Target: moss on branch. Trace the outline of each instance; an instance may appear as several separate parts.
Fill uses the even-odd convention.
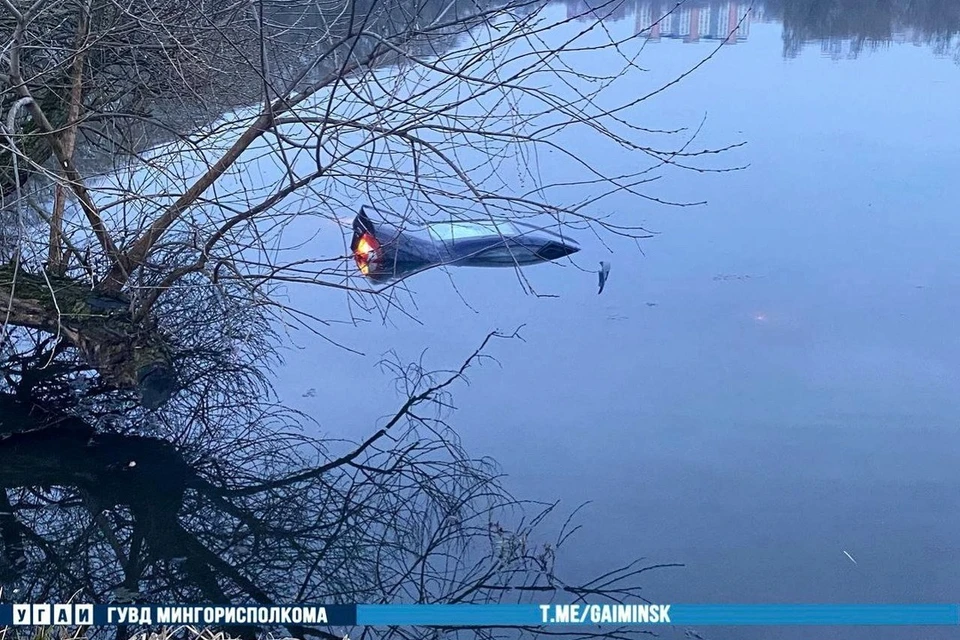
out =
[[[151,322],[139,323],[134,320],[129,301],[119,296],[104,294],[77,280],[48,273],[38,274],[17,270],[11,265],[2,265],[0,269],[0,298],[4,307],[10,306],[10,324],[41,330],[61,337],[77,348],[86,362],[98,371],[105,381],[121,389],[139,389],[143,406],[156,409],[170,398],[176,387],[176,377],[169,342]]]

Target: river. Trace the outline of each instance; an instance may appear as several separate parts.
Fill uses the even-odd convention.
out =
[[[509,488],[522,497],[561,501],[569,510],[588,500],[581,530],[560,565],[568,573],[582,576],[637,556],[686,566],[646,574],[647,596],[655,601],[735,603],[846,602],[951,602],[960,590],[960,470],[960,339],[956,330],[960,306],[960,179],[960,78],[955,19],[934,6],[932,18],[948,35],[938,48],[924,23],[886,20],[876,7],[840,2],[839,17],[818,4],[803,15],[755,5],[733,41],[721,47],[710,33],[748,9],[734,3],[692,4],[623,46],[646,70],[617,85],[612,101],[645,93],[718,51],[705,65],[649,102],[639,126],[704,126],[702,136],[711,144],[747,143],[727,153],[717,165],[747,167],[728,173],[673,172],[654,190],[658,197],[708,202],[678,209],[616,193],[599,210],[627,212],[658,235],[639,246],[611,239],[608,248],[586,233],[576,265],[539,266],[526,271],[538,292],[551,298],[526,295],[512,274],[497,270],[434,271],[410,281],[416,322],[398,313],[341,331],[367,355],[359,356],[308,341],[288,355],[278,383],[284,399],[318,418],[325,432],[358,438],[397,404],[389,380],[374,364],[389,348],[439,367],[455,365],[492,329],[521,329],[525,341],[499,343],[492,352],[500,361],[470,371],[470,386],[457,389],[452,424],[472,454],[491,456],[501,464]],[[642,2],[621,7],[603,22],[609,37],[626,38],[646,28],[656,8]],[[948,638],[936,630],[820,629],[817,638]],[[699,630],[711,638],[807,638],[810,629]],[[600,259],[613,263],[607,289],[598,297],[593,270]],[[592,155],[591,139],[565,139],[590,162],[612,162]],[[569,168],[544,163],[545,181],[560,180]],[[551,6],[552,18],[579,10],[572,4]],[[313,374],[318,358],[334,376]],[[321,295],[315,310],[330,308]]]

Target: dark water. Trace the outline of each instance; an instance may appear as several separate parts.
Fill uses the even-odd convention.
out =
[[[645,93],[719,49],[708,63],[643,108],[638,123],[652,127],[695,126],[706,116],[702,137],[711,144],[748,143],[726,155],[719,164],[750,166],[734,173],[674,172],[653,191],[658,197],[708,201],[704,207],[672,208],[618,194],[599,208],[632,216],[660,234],[637,248],[613,239],[609,250],[586,234],[577,263],[590,271],[601,258],[614,264],[605,293],[597,297],[595,275],[567,266],[543,266],[526,271],[538,291],[558,298],[526,296],[508,271],[456,271],[456,291],[446,273],[428,273],[411,282],[419,325],[400,316],[345,331],[370,355],[362,358],[311,344],[292,354],[280,380],[287,399],[319,418],[325,430],[359,436],[375,418],[391,411],[390,383],[373,364],[390,347],[413,359],[428,346],[427,363],[456,365],[489,330],[522,326],[526,341],[496,345],[500,365],[473,370],[470,386],[458,389],[453,423],[472,453],[497,458],[516,494],[575,505],[592,499],[573,554],[561,559],[563,570],[583,575],[636,556],[685,563],[686,568],[648,574],[648,598],[676,602],[952,602],[960,591],[960,470],[960,339],[956,329],[960,306],[960,179],[960,36],[960,4],[949,2],[784,2],[748,5],[741,3],[688,3],[651,31],[651,18],[673,5],[623,4],[586,38],[641,36],[624,45],[645,68],[616,87],[612,100]],[[716,638],[953,638],[939,629],[710,629]],[[589,137],[565,140],[593,163],[619,161],[594,155]],[[336,380],[318,379],[312,372],[318,357],[340,372]],[[581,14],[584,6],[574,2],[552,6],[550,17]],[[545,163],[546,181],[564,179],[568,167]],[[743,17],[737,37],[718,47],[727,30]],[[316,397],[300,398],[306,387],[317,387]],[[602,67],[606,61],[595,57],[582,63]]]

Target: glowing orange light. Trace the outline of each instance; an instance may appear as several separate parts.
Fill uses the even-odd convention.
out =
[[[380,246],[378,241],[370,234],[364,233],[357,242],[356,248],[354,252],[355,261],[359,269],[364,275],[368,275],[371,269],[375,267],[378,259],[377,251]]]

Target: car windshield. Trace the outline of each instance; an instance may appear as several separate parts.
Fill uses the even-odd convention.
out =
[[[429,225],[428,229],[433,238],[440,241],[455,241],[493,235],[515,236],[519,233],[512,224],[505,222],[443,222]]]

